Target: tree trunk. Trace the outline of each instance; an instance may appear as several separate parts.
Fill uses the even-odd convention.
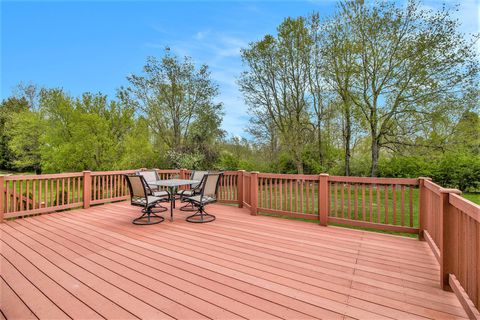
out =
[[[304,173],[303,162],[302,160],[295,160],[295,162],[297,170],[297,174],[302,174]]]
[[[318,153],[320,164],[323,168],[324,164],[324,159],[323,146],[323,142],[321,128],[321,120],[319,119],[317,120],[318,136]]]
[[[347,143],[345,147],[345,157],[344,162],[345,160],[345,176],[350,176],[350,163],[351,153],[349,143]]]
[[[345,167],[345,176],[349,176],[350,175],[350,171],[351,149],[351,114],[350,107],[347,102],[346,104],[345,102],[344,111],[345,120],[344,131],[344,144],[345,142],[344,149],[345,153],[344,157]]]
[[[378,170],[379,150],[379,140],[377,135],[376,134],[372,134],[371,153],[371,176],[374,177],[378,176]]]

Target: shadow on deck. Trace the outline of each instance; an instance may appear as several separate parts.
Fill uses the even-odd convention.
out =
[[[322,227],[314,224],[261,216],[250,216],[247,210],[221,205],[210,205],[208,211],[217,215],[217,220],[209,224],[191,224],[184,221],[187,213],[175,211],[175,221],[149,226],[135,226],[130,221],[139,214],[139,210],[125,202],[15,220],[0,224],[1,274],[0,318],[121,318],[234,319],[238,318],[259,319],[283,318],[288,319],[322,318],[327,319],[434,319],[467,318],[454,293],[442,291],[438,286],[439,266],[427,244],[414,239],[334,227]]]

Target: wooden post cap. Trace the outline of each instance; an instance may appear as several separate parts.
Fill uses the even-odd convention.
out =
[[[454,188],[440,188],[439,191],[441,193],[447,193],[460,194],[458,195],[462,194],[462,191],[459,190]]]

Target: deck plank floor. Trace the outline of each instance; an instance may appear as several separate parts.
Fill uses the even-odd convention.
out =
[[[249,215],[248,211],[231,206],[211,205],[208,210],[217,215],[217,221],[207,224],[191,224],[184,221],[186,213],[175,211],[175,221],[149,226],[136,226],[130,222],[140,211],[125,202],[115,203],[15,220],[0,224],[0,319],[69,318],[95,319],[100,318],[122,319],[133,318],[164,319],[416,319],[463,319],[467,316],[453,293],[441,291],[438,284],[439,267],[427,244],[413,239],[335,227],[323,227],[303,222]]]

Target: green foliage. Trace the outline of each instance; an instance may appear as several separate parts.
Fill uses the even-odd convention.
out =
[[[241,160],[237,157],[231,153],[225,151],[221,153],[218,164],[217,163],[218,168],[225,170],[239,170]]]
[[[47,172],[94,170],[105,170],[119,168],[118,160],[124,152],[125,136],[131,129],[133,122],[132,118],[133,112],[128,108],[123,108],[114,102],[108,103],[106,97],[101,95],[84,94],[81,98],[73,99],[60,90],[55,89],[42,91],[40,100],[41,108],[48,130],[42,134],[41,139],[42,145],[41,149],[42,169]]]
[[[169,150],[167,153],[167,160],[170,165],[174,168],[181,168],[197,170],[200,169],[208,169],[208,167],[204,167],[202,164],[204,160],[204,155],[199,153],[186,153],[180,152],[173,150]]]
[[[36,172],[40,172],[41,167],[40,142],[41,135],[45,132],[46,128],[44,121],[38,113],[29,111],[22,111],[15,115],[8,123],[6,129],[9,141],[8,146],[13,155],[13,159],[12,163],[15,168],[19,170],[33,170]]]
[[[136,122],[132,130],[125,135],[124,142],[118,165],[119,168],[143,168],[164,167],[158,160],[160,152],[155,150],[154,145],[150,141],[149,128],[147,120],[141,116]]]
[[[429,161],[425,157],[418,155],[420,156],[413,156],[405,157],[399,156],[389,159],[385,158],[381,160],[379,164],[379,168],[380,176],[385,177],[412,178],[423,176],[426,177],[432,177],[434,174],[436,165],[435,162]]]
[[[443,186],[457,188],[463,191],[471,191],[480,190],[480,157],[476,156],[476,157],[470,155],[458,153],[449,153],[439,161],[438,166],[432,177],[434,181]]]
[[[13,169],[14,154],[8,145],[9,137],[7,129],[11,124],[12,119],[20,112],[27,111],[29,107],[28,102],[25,98],[9,97],[0,104],[0,168],[5,169]]]
[[[435,158],[428,158],[424,156],[397,157],[382,161],[379,167],[381,176],[388,177],[412,177],[414,178],[422,176],[432,178],[434,182],[445,187],[457,188],[463,191],[478,191],[480,188],[480,157],[469,154],[453,152],[450,152]]]

